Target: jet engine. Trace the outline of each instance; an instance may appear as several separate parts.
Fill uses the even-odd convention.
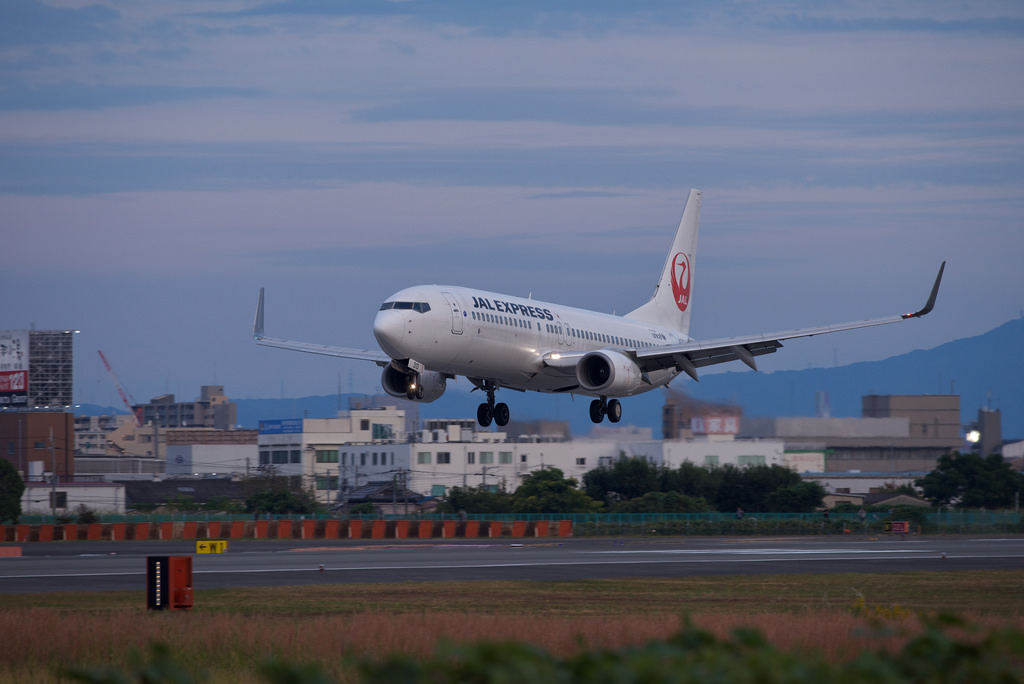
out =
[[[386,393],[391,396],[421,402],[432,402],[441,397],[446,389],[446,377],[440,373],[428,370],[418,374],[409,374],[397,369],[392,365],[387,365],[382,373],[381,384]]]
[[[577,365],[577,378],[581,387],[589,392],[606,396],[628,396],[636,392],[643,383],[642,372],[632,359],[616,351],[600,350],[591,352],[582,357]]]

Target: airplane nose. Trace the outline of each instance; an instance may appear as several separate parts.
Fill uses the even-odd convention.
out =
[[[405,332],[404,316],[400,312],[393,310],[386,310],[377,312],[373,326],[374,335],[383,351],[394,358],[402,358],[401,349]]]

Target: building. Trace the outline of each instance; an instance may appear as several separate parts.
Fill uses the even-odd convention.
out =
[[[408,432],[405,411],[393,405],[379,408],[353,409],[334,418],[271,420],[261,421],[258,436],[258,471],[293,477],[305,487],[312,487],[319,502],[334,505],[342,492],[359,487],[371,481],[390,480],[396,471],[409,463],[409,438],[416,435]]]
[[[237,422],[237,406],[225,395],[223,386],[209,385],[202,386],[200,398],[193,402],[176,402],[174,394],[167,394],[153,398],[149,404],[140,404],[132,407],[133,412],[138,415],[143,425],[154,425],[162,429],[192,427],[205,427],[226,430],[233,428]]]
[[[669,389],[666,394],[666,399],[662,413],[662,435],[665,440],[675,440],[698,436],[708,436],[735,435],[739,434],[742,417],[742,409],[735,405],[714,403],[693,399],[678,391]]]
[[[93,512],[101,514],[125,514],[126,507],[125,484],[78,477],[71,481],[60,479],[54,482],[28,481],[21,500],[22,513],[26,515],[38,514],[47,515],[75,515],[82,506]]]
[[[318,501],[332,506],[349,504],[353,495],[372,483],[379,488],[386,483],[426,496],[441,497],[452,487],[481,487],[514,491],[529,474],[548,467],[557,467],[568,477],[579,479],[589,470],[611,464],[618,458],[640,456],[656,464],[675,468],[684,461],[704,465],[786,465],[783,444],[780,440],[735,440],[732,435],[703,436],[669,442],[635,438],[635,434],[628,431],[598,439],[568,441],[530,434],[511,441],[504,432],[479,431],[473,419],[432,420],[413,433],[402,432],[406,422],[404,410],[393,405],[379,408],[350,410],[336,418],[262,421],[259,436],[259,470],[292,477],[315,491]]]
[[[58,478],[71,478],[77,473],[74,446],[74,417],[72,413],[57,411],[2,411],[0,415],[0,442],[3,457],[10,461],[26,480],[48,480],[51,474],[56,474]]]
[[[219,430],[211,428],[196,429],[172,429],[165,432],[166,448],[166,472],[169,476],[182,475],[228,475],[237,477],[253,475],[258,465],[258,430]]]
[[[125,499],[129,508],[144,507],[161,508],[185,501],[190,503],[203,504],[220,501],[226,501],[242,504],[250,493],[242,483],[222,478],[210,478],[208,479],[179,479],[160,481],[132,481],[124,483],[125,491]]]
[[[740,437],[776,438],[785,441],[787,451],[824,454],[824,472],[842,472],[851,471],[892,473],[930,471],[940,456],[962,449],[959,395],[867,395],[862,398],[862,418],[800,417],[746,419]]]

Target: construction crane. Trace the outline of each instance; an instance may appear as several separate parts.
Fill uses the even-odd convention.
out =
[[[102,351],[98,350],[99,356],[111,377],[120,396],[123,402],[132,416],[137,427],[141,427],[141,422],[137,413],[133,408],[135,402],[133,397],[126,393],[111,365],[106,358]]]

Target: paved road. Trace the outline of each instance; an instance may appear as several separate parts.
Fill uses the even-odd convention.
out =
[[[194,583],[195,589],[345,583],[456,580],[560,580],[626,577],[670,577],[791,573],[882,572],[999,569],[1024,569],[1024,538],[919,537],[864,539],[841,537],[789,538],[681,538],[608,540],[604,539],[534,540],[520,542],[455,541],[451,543],[320,541],[233,541],[227,553],[194,556]],[[22,558],[0,558],[0,593],[79,591],[145,590],[146,555],[188,555],[196,549],[193,542],[87,542],[24,544]]]

